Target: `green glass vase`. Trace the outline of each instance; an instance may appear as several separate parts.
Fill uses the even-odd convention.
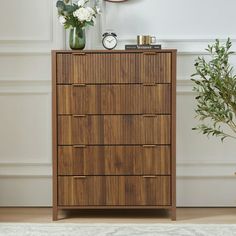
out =
[[[85,31],[84,29],[76,27],[75,27],[71,29],[70,28],[69,40],[69,44],[71,49],[76,50],[83,50],[85,47],[86,42]]]

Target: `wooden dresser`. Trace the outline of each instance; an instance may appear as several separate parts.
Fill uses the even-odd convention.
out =
[[[52,51],[53,112],[53,219],[57,221],[59,209],[85,209],[94,208],[104,209],[108,208],[141,209],[165,208],[171,210],[171,217],[174,221],[176,217],[176,50],[142,51],[115,51]]]

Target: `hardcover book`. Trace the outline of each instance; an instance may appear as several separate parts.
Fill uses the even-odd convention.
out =
[[[142,50],[151,49],[156,49],[154,50],[159,49],[161,49],[161,45],[159,44],[155,44],[157,45],[125,45],[125,50],[140,50],[144,49]]]

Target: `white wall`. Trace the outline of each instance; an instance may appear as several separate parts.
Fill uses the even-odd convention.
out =
[[[57,23],[56,1],[52,0],[13,0],[9,1],[1,1],[1,9],[6,9],[1,11],[0,22],[0,108],[1,106],[0,124],[0,206],[26,206],[35,205],[40,206],[51,205],[51,92],[51,49],[60,49],[64,47],[64,35],[62,27]]]
[[[178,55],[177,122],[177,202],[179,206],[236,206],[236,180],[233,174],[236,170],[235,149],[235,142],[229,141],[223,144],[215,138],[209,139],[192,131],[191,127],[197,122],[194,118],[194,95],[192,91],[192,85],[189,79],[192,72],[194,59],[199,55],[205,54],[203,50],[209,42],[216,38],[224,39],[228,36],[232,37],[236,49],[236,34],[234,10],[236,6],[235,0],[227,0],[227,4],[221,0],[180,0],[176,1],[164,0],[130,0],[125,3],[118,4],[106,3],[101,0],[103,7],[103,16],[99,25],[89,31],[88,48],[102,48],[99,42],[100,34],[108,29],[114,29],[119,35],[119,48],[123,48],[124,44],[135,42],[136,35],[146,33],[156,35],[164,47],[175,48],[179,51]],[[51,206],[51,86],[50,49],[61,49],[65,47],[63,28],[58,24],[55,4],[56,0],[12,0],[1,3],[2,9],[11,9],[11,11],[2,11],[0,19],[0,103],[1,110],[0,135],[0,206]],[[235,54],[231,60],[236,67],[236,59]]]

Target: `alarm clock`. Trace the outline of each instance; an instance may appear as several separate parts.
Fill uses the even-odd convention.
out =
[[[110,50],[114,49],[117,45],[118,41],[117,40],[117,35],[114,33],[109,33],[107,32],[102,35],[103,36],[102,43],[104,47],[105,48],[109,50]]]

